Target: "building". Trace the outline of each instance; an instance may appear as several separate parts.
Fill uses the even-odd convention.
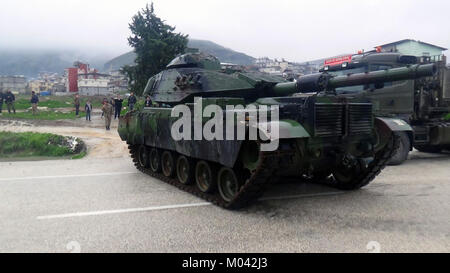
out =
[[[38,94],[41,92],[46,91],[52,91],[54,84],[54,82],[47,80],[33,80],[28,83],[28,84],[30,91],[33,91]]]
[[[66,91],[69,92],[77,92],[79,91],[78,86],[79,75],[82,74],[82,75],[86,75],[90,73],[94,73],[99,72],[95,69],[90,69],[88,64],[77,61],[77,62],[74,63],[74,67],[66,68],[65,71],[67,79],[66,86]]]
[[[431,57],[431,59],[436,61],[441,60],[443,53],[447,48],[442,47],[424,42],[409,39],[402,40],[386,44],[375,47],[377,51],[384,52],[398,52],[407,55],[411,55],[415,56],[420,57],[424,56]]]
[[[128,81],[127,77],[123,74],[122,74],[120,70],[115,70],[108,73],[109,75],[110,81],[109,83],[111,90],[113,93],[119,91],[127,90],[128,88]]]
[[[80,95],[92,96],[99,95],[110,95],[113,91],[111,84],[110,76],[106,74],[102,74],[95,72],[92,73],[78,74],[79,78],[77,84],[78,91]]]
[[[27,81],[25,77],[20,75],[21,76],[0,76],[0,91],[5,91],[9,90],[15,93],[26,93],[27,89]]]

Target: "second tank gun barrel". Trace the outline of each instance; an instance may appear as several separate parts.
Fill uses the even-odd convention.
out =
[[[405,67],[396,68],[376,71],[371,72],[351,74],[339,76],[333,76],[327,73],[318,73],[299,77],[296,82],[279,83],[274,86],[273,91],[277,96],[289,95],[295,93],[302,93],[323,91],[327,90],[331,90],[335,88],[371,84],[389,82],[413,79],[435,75],[437,71],[436,64],[426,64],[424,65],[413,65]]]

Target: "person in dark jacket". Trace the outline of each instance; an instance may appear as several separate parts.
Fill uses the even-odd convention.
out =
[[[145,103],[145,107],[152,107],[153,104],[152,103],[150,96],[147,96],[146,99]]]
[[[119,118],[120,118],[120,113],[122,109],[123,99],[119,96],[121,95],[117,95],[116,98],[115,100],[114,98],[114,108],[115,110],[114,119]]]
[[[32,114],[35,115],[38,113],[37,104],[38,106],[39,99],[37,95],[36,95],[34,91],[32,91],[32,94],[30,102],[32,107]]]
[[[128,103],[129,111],[132,111],[134,108],[135,103],[136,105],[137,100],[134,94],[134,92],[131,92],[131,93],[128,99]]]
[[[91,105],[90,99],[89,101],[88,99],[85,105],[86,121],[91,121],[92,103]]]
[[[4,99],[4,96],[2,91],[0,91],[0,115],[2,112],[3,103]]]
[[[15,115],[16,112],[14,104],[15,102],[15,97],[13,93],[12,93],[9,89],[4,97],[5,101],[7,105],[8,111],[8,113],[11,113],[11,109]]]

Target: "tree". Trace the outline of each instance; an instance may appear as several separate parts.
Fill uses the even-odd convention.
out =
[[[149,78],[163,70],[170,61],[179,54],[184,52],[187,47],[188,39],[188,35],[174,32],[175,28],[167,24],[161,19],[155,15],[154,10],[153,3],[149,6],[147,3],[146,7],[133,16],[132,21],[129,25],[132,34],[128,39],[129,45],[133,47],[136,54],[135,66],[123,66],[122,71],[128,78],[130,90],[139,95],[143,92]]]

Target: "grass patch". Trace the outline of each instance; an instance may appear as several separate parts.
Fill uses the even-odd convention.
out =
[[[448,114],[447,115],[444,119],[446,120],[450,120],[450,113]]]
[[[80,144],[74,148],[68,143],[73,143],[66,137],[48,133],[38,133],[26,132],[22,133],[4,132],[0,132],[0,158],[34,157],[38,156],[43,157],[59,157],[76,155],[80,152],[81,148]]]
[[[82,151],[82,152],[76,155],[71,157],[71,159],[81,159],[87,155],[88,154],[84,151]]]
[[[54,111],[39,111],[38,115],[33,115],[32,112],[16,112],[16,114],[3,113],[1,117],[4,118],[8,118],[12,119],[16,118],[18,119],[49,120],[71,119],[75,119],[79,117],[84,117],[85,113],[80,111],[79,116],[77,117],[74,112],[65,113]]]
[[[44,97],[40,96],[38,105],[39,107],[58,108],[74,108],[74,96],[46,96]],[[31,95],[16,95],[15,108],[19,110],[27,109],[31,107],[30,98],[31,100]],[[94,107],[98,108],[102,106],[103,97],[94,96],[92,97],[80,97],[80,109],[84,109],[84,106],[88,99],[89,99]]]

